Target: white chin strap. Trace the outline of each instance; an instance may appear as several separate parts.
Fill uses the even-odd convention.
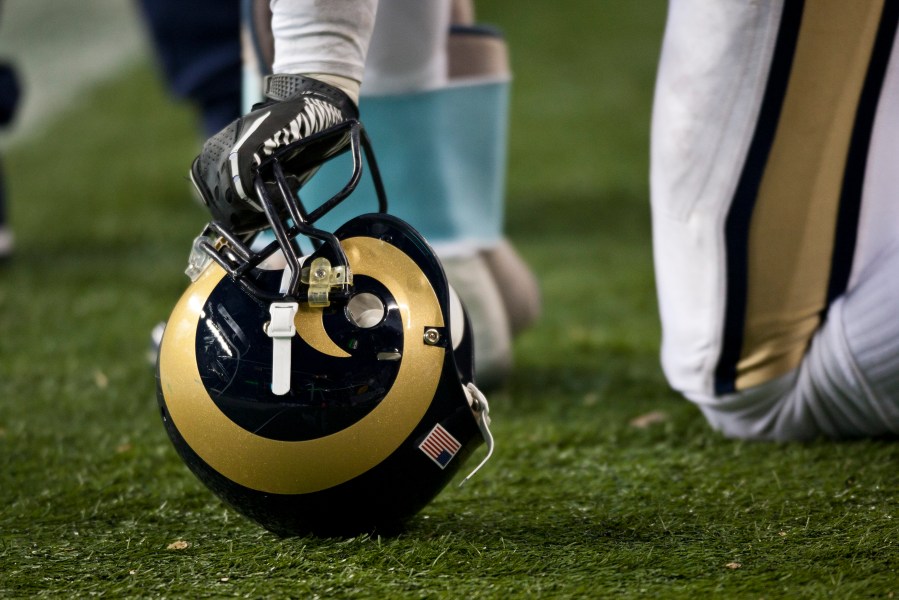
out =
[[[298,310],[298,302],[273,302],[270,307],[271,318],[266,329],[267,335],[272,338],[273,345],[272,364],[272,378],[271,391],[277,395],[284,395],[290,390],[291,376],[291,339],[296,333],[294,318]]]
[[[273,302],[270,306],[270,314],[271,318],[265,330],[266,334],[271,338],[273,343],[272,358],[272,377],[271,390],[276,395],[283,395],[290,391],[291,375],[291,341],[296,332],[294,321],[298,308],[298,302]],[[291,271],[289,267],[285,267],[282,277],[281,288],[282,294],[285,290],[290,279]]]
[[[467,398],[487,447],[487,454],[477,466],[463,479],[459,485],[461,487],[478,472],[491,457],[494,450],[494,439],[489,428],[490,421],[489,412],[489,405],[485,396],[473,383],[468,383],[463,386],[463,390]]]

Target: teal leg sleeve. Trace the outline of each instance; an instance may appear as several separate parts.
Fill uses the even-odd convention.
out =
[[[388,195],[389,212],[409,222],[442,254],[459,254],[497,245],[502,238],[509,86],[507,81],[455,85],[437,90],[396,95],[363,97],[360,104],[361,118],[371,139]],[[310,209],[338,191],[347,180],[351,169],[349,158],[345,156],[329,162],[301,192],[302,199]],[[325,230],[337,226],[358,214],[375,211],[377,206],[370,178],[366,174],[355,193],[321,222]]]

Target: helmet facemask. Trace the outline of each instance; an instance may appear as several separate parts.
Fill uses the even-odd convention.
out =
[[[210,222],[195,242],[194,249],[202,252],[215,261],[244,288],[258,297],[272,300],[289,298],[302,303],[309,300],[309,271],[306,272],[307,283],[303,284],[302,254],[298,247],[297,237],[305,237],[317,248],[326,243],[335,259],[329,281],[334,298],[347,298],[352,279],[346,255],[333,233],[314,227],[315,223],[350,196],[360,182],[363,168],[362,157],[363,151],[370,170],[378,201],[378,213],[387,213],[386,194],[368,136],[359,120],[348,120],[333,127],[280,148],[259,163],[256,169],[255,191],[260,211],[258,218],[231,224],[218,219]],[[322,164],[344,152],[349,152],[352,159],[352,172],[349,180],[341,190],[312,211],[308,211],[299,196],[299,190],[314,174]],[[280,250],[291,274],[285,290],[274,295],[256,286],[246,275]],[[270,228],[275,239],[257,252],[251,249],[250,240],[265,227]],[[193,278],[205,262],[202,256],[192,255],[187,274]]]

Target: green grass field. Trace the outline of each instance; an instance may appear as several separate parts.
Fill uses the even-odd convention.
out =
[[[509,389],[492,396],[497,454],[475,480],[463,488],[449,487],[396,538],[364,536],[351,539],[277,538],[226,508],[183,467],[164,433],[156,406],[153,376],[144,359],[152,326],[166,316],[188,281],[181,274],[191,242],[206,214],[190,200],[185,174],[200,141],[190,112],[169,102],[149,62],[82,99],[42,136],[19,145],[6,156],[19,249],[13,260],[0,268],[0,597],[63,597],[432,598],[587,597],[892,598],[899,593],[899,447],[893,442],[762,444],[727,441],[709,430],[696,409],[668,390],[658,367],[658,335],[649,240],[647,146],[652,85],[664,14],[662,1],[559,2],[540,10],[509,0],[490,0],[481,6],[481,17],[502,25],[511,41],[516,74],[509,170],[508,232],[540,275],[546,304],[543,320],[517,341],[515,374]]]

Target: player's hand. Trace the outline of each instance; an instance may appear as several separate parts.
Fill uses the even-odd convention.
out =
[[[257,168],[264,159],[280,148],[349,120],[358,118],[358,111],[352,100],[340,90],[317,80],[297,75],[274,75],[266,79],[265,101],[209,139],[191,167],[191,179],[215,220],[223,222],[236,232],[251,231],[264,227],[266,220],[254,189]],[[347,142],[345,138],[338,137],[311,150],[321,157],[303,157],[311,165],[319,164],[325,157],[338,153]],[[310,166],[307,173],[293,172],[293,176],[303,184],[316,170]]]

